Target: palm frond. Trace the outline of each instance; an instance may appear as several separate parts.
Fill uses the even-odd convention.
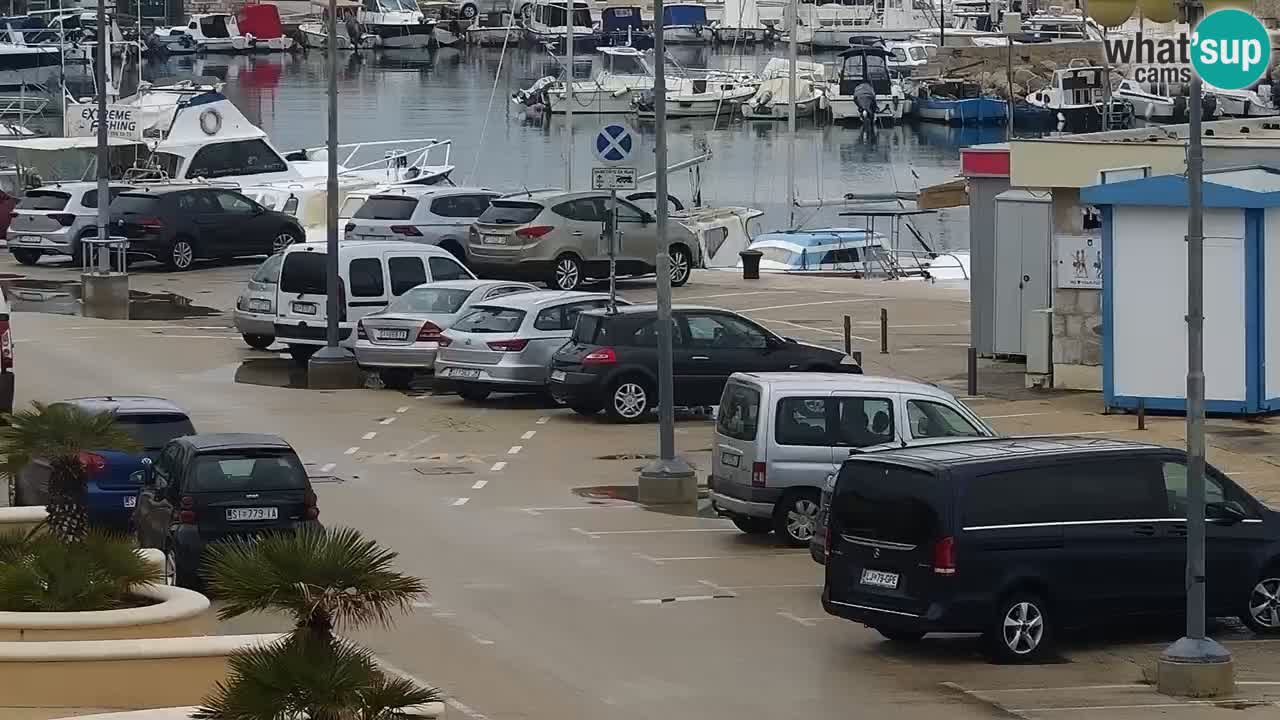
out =
[[[141,556],[128,540],[94,532],[82,543],[69,544],[47,535],[28,538],[19,547],[9,546],[9,555],[0,558],[0,610],[33,612],[106,610],[127,606],[133,594],[141,585],[160,581],[160,573]]]
[[[441,701],[443,696],[439,689],[422,687],[412,680],[398,676],[393,676],[383,672],[371,685],[359,693],[361,700],[359,707],[358,720],[391,720],[408,716],[404,711],[410,707]]]
[[[253,543],[218,544],[209,552],[203,572],[213,592],[223,603],[218,616],[225,619],[249,613],[278,609],[291,613],[300,626],[330,624],[338,628],[377,624],[388,627],[395,613],[406,613],[413,601],[427,592],[421,580],[394,571],[393,566],[398,554],[364,537],[356,529],[306,528],[295,533],[268,535]]]
[[[91,412],[75,405],[60,403],[49,405],[33,401],[31,408],[22,409],[6,416],[8,424],[0,427],[0,455],[4,455],[3,472],[10,477],[36,457],[53,458],[74,456],[83,451],[99,449],[132,451],[139,449],[138,442],[118,425],[114,412]]]

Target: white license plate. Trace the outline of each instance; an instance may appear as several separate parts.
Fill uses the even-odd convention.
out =
[[[489,235],[487,234],[482,236],[482,244],[495,245],[505,244],[505,236],[499,235]]]
[[[300,314],[311,315],[315,315],[317,312],[317,305],[314,303],[302,303],[296,302],[292,304],[293,312]]]
[[[446,371],[447,376],[454,378],[478,378],[480,374],[479,369],[452,368],[448,368]]]
[[[42,238],[38,236],[21,236],[17,239],[19,243],[28,244],[39,244],[42,242]]]
[[[401,329],[399,330],[381,330],[377,331],[377,337],[381,340],[408,340],[408,329]]]
[[[566,374],[562,371],[553,371],[550,376],[552,381],[563,382],[566,378]]]
[[[726,453],[722,453],[721,458],[723,464],[727,466],[737,468],[740,466],[741,456],[736,454]]]
[[[899,575],[895,573],[866,569],[864,569],[861,578],[861,584],[892,589],[896,589],[899,581]]]
[[[278,508],[272,507],[261,507],[259,508],[234,508],[226,510],[226,516],[228,521],[244,521],[267,520],[273,520],[278,518]]]
[[[248,303],[249,310],[255,312],[270,312],[272,308],[271,301],[260,299],[250,299]]]
[[[137,496],[127,496],[123,498],[123,507],[128,508],[132,508],[136,507],[137,500]]]

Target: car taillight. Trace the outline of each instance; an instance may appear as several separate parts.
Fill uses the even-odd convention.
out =
[[[351,232],[356,228],[356,224],[353,222],[348,222],[344,227],[344,232]]]
[[[67,213],[52,213],[47,216],[54,220],[64,227],[67,227],[71,225],[75,222],[75,215]]]
[[[12,371],[14,364],[14,352],[12,336],[8,316],[4,315],[0,322],[0,372],[5,371]]]
[[[339,321],[347,321],[347,307],[345,281],[340,277],[337,279],[339,306]]]
[[[601,348],[586,355],[581,361],[583,365],[602,365],[615,364],[617,361],[616,352],[611,348]]]
[[[555,227],[551,226],[540,225],[538,226],[530,226],[518,229],[514,232],[515,236],[524,239],[537,239],[553,231]]]
[[[389,228],[394,234],[415,237],[420,237],[423,235],[416,226],[408,225],[396,225]]]
[[[954,537],[948,536],[940,539],[933,546],[933,573],[941,575],[956,575],[955,546]]]
[[[194,499],[190,496],[183,496],[180,501],[180,509],[177,514],[178,521],[183,524],[194,524],[196,521],[196,514],[194,508]]]
[[[755,487],[766,487],[766,465],[762,462],[755,462],[752,466],[751,484]]]
[[[528,343],[528,339],[516,339],[512,340],[494,341],[486,344],[491,350],[503,352],[518,352],[524,350]]]
[[[158,217],[143,217],[135,220],[135,223],[144,229],[156,231],[162,230],[164,227],[164,223],[162,219]]]
[[[368,338],[367,332],[364,326],[362,321],[357,323],[357,338],[363,340],[367,340]]]
[[[85,451],[78,453],[78,458],[87,475],[94,475],[105,470],[106,462],[104,457],[98,454]]]
[[[318,500],[316,494],[311,490],[307,490],[304,497],[304,517],[308,520],[315,520],[319,517]]]
[[[426,341],[439,340],[443,331],[440,327],[429,321],[425,321],[417,336],[417,341]]]
[[[447,347],[452,344],[452,340],[448,336],[441,335],[437,340],[439,347]]]

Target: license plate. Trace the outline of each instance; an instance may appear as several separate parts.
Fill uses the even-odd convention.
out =
[[[383,340],[408,340],[408,329],[400,329],[398,330],[378,330],[377,335],[378,339]]]
[[[447,376],[454,378],[478,378],[480,374],[480,371],[476,369],[454,368],[448,368],[446,371]]]
[[[293,312],[300,314],[311,315],[315,315],[317,312],[317,305],[314,303],[302,303],[296,302],[292,304]]]
[[[270,312],[271,308],[271,301],[259,299],[250,299],[248,305],[250,310],[256,312]]]
[[[722,453],[721,458],[722,463],[727,466],[737,468],[740,466],[741,456],[736,454],[726,453]]]
[[[563,382],[566,378],[566,374],[562,371],[553,371],[550,376],[552,381]]]
[[[483,244],[496,245],[505,244],[505,237],[501,235],[487,235],[482,235],[482,240]]]
[[[123,498],[123,507],[128,508],[132,508],[136,507],[137,500],[137,496],[127,496]]]
[[[38,236],[31,236],[20,236],[18,239],[19,243],[28,244],[39,244],[42,242],[42,238]]]
[[[864,569],[861,578],[861,584],[892,589],[896,589],[898,585],[899,577],[898,573],[893,573],[868,569]]]
[[[226,510],[226,516],[228,521],[244,521],[267,520],[273,520],[278,518],[278,508],[272,507],[261,507],[259,508],[234,508]]]

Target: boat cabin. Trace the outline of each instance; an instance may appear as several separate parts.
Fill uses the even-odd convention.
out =
[[[679,27],[709,27],[706,5],[692,3],[675,3],[664,6],[664,28]]]
[[[201,37],[212,39],[222,39],[242,36],[237,20],[233,15],[225,13],[212,13],[208,14],[193,15],[187,24],[187,29],[198,32]]]
[[[1096,66],[1081,66],[1056,70],[1051,78],[1050,87],[1037,92],[1037,98],[1042,98],[1046,105],[1076,106],[1095,105],[1105,101],[1106,68]],[[1058,102],[1054,104],[1053,95],[1057,95]]]
[[[603,35],[616,45],[630,45],[638,49],[647,49],[653,46],[653,38],[648,27],[642,18],[640,6],[629,6],[613,5],[601,9],[601,29]]]
[[[612,76],[650,77],[654,74],[649,55],[642,51],[633,47],[609,47],[600,49],[604,64],[603,71]]]
[[[566,28],[566,23],[565,17],[567,4],[563,2],[555,3],[545,3],[539,2],[534,4],[531,10],[533,16],[532,23],[548,28]],[[574,28],[585,28],[589,30],[594,29],[594,23],[592,19],[589,4],[583,0],[575,0],[572,20]]]
[[[852,96],[856,87],[864,82],[870,84],[876,95],[892,95],[892,82],[888,64],[889,52],[881,45],[866,45],[856,44],[839,54],[842,61],[839,77],[839,95]]]
[[[951,100],[972,99],[982,97],[982,89],[979,83],[970,80],[956,79],[941,79],[939,80],[920,83],[917,93],[918,97]]]

